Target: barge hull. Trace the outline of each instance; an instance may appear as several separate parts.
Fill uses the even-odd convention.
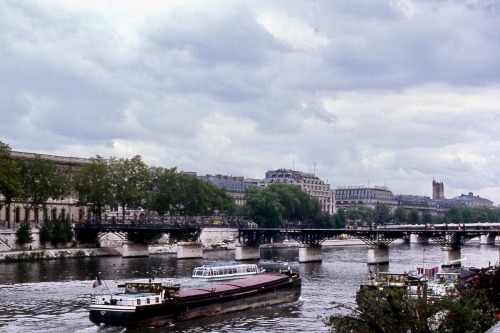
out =
[[[117,326],[133,327],[154,326],[162,326],[181,321],[185,321],[198,318],[219,315],[227,313],[293,302],[299,299],[301,291],[301,279],[289,277],[284,279],[278,278],[267,285],[258,285],[239,289],[233,293],[212,293],[211,297],[203,296],[187,296],[162,300],[163,303],[126,309],[120,306],[91,304],[90,309],[89,320],[98,325],[103,324]]]

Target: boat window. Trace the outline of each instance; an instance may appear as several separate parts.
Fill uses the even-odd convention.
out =
[[[150,298],[147,298],[146,301],[147,304],[150,304]]]
[[[140,305],[141,304],[141,300],[139,299],[137,299],[137,305]]]
[[[156,303],[159,303],[159,297],[156,297]]]

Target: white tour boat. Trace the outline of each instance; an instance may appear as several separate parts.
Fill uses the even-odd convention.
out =
[[[242,278],[247,277],[251,275],[259,274],[265,272],[265,270],[260,268],[255,264],[226,263],[222,263],[220,264],[212,264],[194,268],[192,278],[207,280],[212,280],[216,281],[234,279]]]

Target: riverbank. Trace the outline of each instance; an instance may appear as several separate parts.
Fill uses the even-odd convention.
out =
[[[112,256],[122,256],[122,250],[120,246],[114,247],[86,248],[69,247],[71,248],[56,248],[32,250],[24,250],[0,252],[0,262],[9,263],[14,262],[47,260],[71,258],[93,257]],[[321,245],[324,247],[347,246],[360,246],[365,245],[361,240],[355,239],[340,239],[338,240],[327,240]],[[149,246],[149,254],[154,255],[169,254],[176,253],[177,249],[175,244],[170,245],[153,245]],[[265,244],[261,245],[262,248],[287,248],[300,247],[301,244],[294,242],[281,243]],[[209,247],[203,250],[206,251],[212,250]],[[234,250],[234,247],[230,247],[228,250]]]
[[[0,262],[11,263],[11,262],[32,261],[72,258],[91,257],[114,256],[121,256],[121,251],[115,248],[62,248],[60,249],[50,249],[34,250],[18,251],[0,252]]]

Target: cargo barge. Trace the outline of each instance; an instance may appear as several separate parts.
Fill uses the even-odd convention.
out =
[[[125,282],[123,291],[115,294],[100,295],[92,297],[89,316],[90,321],[97,325],[101,324],[128,327],[161,326],[181,321],[186,321],[198,318],[218,315],[226,313],[293,302],[299,299],[301,291],[301,277],[296,273],[288,271],[274,274],[268,273],[260,274],[242,279],[188,289],[180,289],[176,286],[164,285],[160,282]]]

